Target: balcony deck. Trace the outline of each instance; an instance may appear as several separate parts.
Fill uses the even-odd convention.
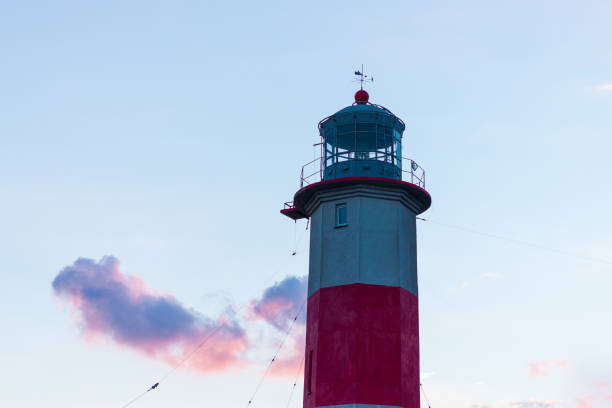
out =
[[[325,171],[323,159],[320,157],[302,166],[300,177],[300,188],[293,199],[297,202],[286,202],[283,209],[279,211],[284,215],[296,221],[299,219],[309,218],[303,209],[304,201],[318,190],[325,189],[335,186],[342,186],[359,182],[365,184],[371,184],[389,187],[398,187],[410,191],[422,204],[425,209],[429,207],[431,203],[431,199],[425,188],[425,171],[413,160],[406,158],[402,158],[402,162],[408,164],[408,170],[405,170],[403,165],[401,171],[401,179],[397,179],[385,177],[374,177],[366,176],[333,178],[328,180],[324,178]],[[364,162],[363,158],[359,158],[358,162]],[[349,161],[358,161],[354,159],[339,163],[345,163]],[[378,159],[371,159],[372,162]]]

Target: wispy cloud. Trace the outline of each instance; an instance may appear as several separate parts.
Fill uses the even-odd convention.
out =
[[[290,355],[285,355],[280,359],[276,360],[271,367],[271,374],[282,376],[288,375],[294,376],[302,364],[304,359],[306,314],[304,309],[307,295],[307,276],[296,277],[291,275],[264,290],[260,299],[251,301],[247,315],[247,319],[254,320],[263,320],[285,334],[291,327],[291,335],[287,342],[292,343]]]
[[[566,368],[568,363],[567,361],[559,359],[545,359],[529,363],[528,362],[529,376],[533,378],[540,378],[547,377],[552,374],[556,370]]]
[[[612,387],[612,383],[605,381],[597,380],[593,382],[593,385],[598,388],[606,389],[607,388]]]
[[[428,379],[436,375],[438,373],[431,371],[433,372],[420,372],[420,377],[421,381]]]
[[[521,400],[509,401],[508,400],[499,402],[499,404],[474,404],[470,405],[470,408],[534,408],[554,408],[561,405],[562,401],[558,400],[542,400],[533,398]]]
[[[454,287],[447,288],[446,290],[450,292],[457,292],[465,289],[469,287],[469,282],[466,281],[462,281],[458,286]]]
[[[293,330],[292,334],[288,340],[292,345],[290,348],[289,353],[282,353],[279,359],[277,359],[271,367],[270,374],[278,376],[296,376],[298,370],[303,370],[305,343],[305,326],[298,326]]]
[[[526,399],[528,400],[514,401],[509,403],[508,406],[511,408],[552,408],[559,405],[562,401],[554,400],[548,400]]]
[[[612,384],[608,382],[604,381],[594,381],[593,385],[597,388],[597,390],[586,394],[576,398],[576,408],[607,408],[612,406]]]
[[[612,91],[612,83],[606,83],[604,84],[603,84],[596,86],[596,89],[600,91]]]
[[[599,392],[601,393],[590,393],[580,397],[576,398],[576,408],[607,408],[612,406],[612,394]]]
[[[486,279],[497,279],[502,277],[503,276],[499,273],[495,272],[491,272],[487,273],[484,273],[480,275],[481,278]]]

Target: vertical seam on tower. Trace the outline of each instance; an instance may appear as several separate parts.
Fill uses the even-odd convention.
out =
[[[324,241],[323,236],[324,238],[324,234],[323,227],[324,229],[325,211],[325,204],[319,206],[320,210],[321,208],[319,219],[319,227],[318,225],[319,232],[319,236],[318,236],[320,256],[319,257],[319,263],[318,268],[319,268],[317,276],[318,280],[317,284],[318,288],[317,290],[322,290],[322,277],[324,261],[325,251],[323,251]]]
[[[396,239],[396,246],[397,254],[396,258],[397,262],[396,269],[397,267],[397,276],[398,280],[397,285],[401,290],[402,283],[401,285],[402,279],[401,257],[400,250],[401,252],[400,238],[401,240],[400,233],[400,223],[402,222],[401,217],[401,202],[400,205],[395,205],[396,217],[395,229]]]
[[[358,257],[357,262],[358,274],[358,278],[357,283],[362,283],[361,269],[361,242],[362,228],[363,202],[364,198],[361,196],[359,196],[358,203],[358,217],[359,215],[358,224],[359,228],[357,232],[357,253]],[[362,322],[361,318],[362,314],[362,303],[357,301],[357,334],[358,338],[364,338],[362,331]],[[362,360],[358,357],[357,364],[357,368],[358,372],[362,372],[362,368],[360,365]],[[360,395],[360,391],[357,391],[356,396],[359,400]],[[357,389],[359,390],[361,385],[362,384],[357,383]],[[366,350],[361,351],[366,354],[367,350]],[[356,345],[359,347],[359,340]],[[359,382],[359,377],[355,380]]]
[[[414,281],[415,287],[415,294],[418,298],[419,293],[418,274],[418,243],[417,228],[416,215],[410,219],[412,224],[411,228],[413,232],[411,236],[414,236],[414,256],[415,258],[414,263],[415,283]]]
[[[357,223],[358,227],[358,231],[356,231],[357,239],[356,237],[357,243],[357,257],[356,261],[357,265],[357,278],[356,283],[362,283],[361,268],[361,245],[362,223],[362,211],[363,197],[358,196],[357,205],[358,203],[358,209],[357,213],[358,217]]]

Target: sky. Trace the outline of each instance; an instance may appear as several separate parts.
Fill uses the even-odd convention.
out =
[[[402,151],[425,169],[433,205],[418,223],[421,379],[433,408],[599,408],[612,406],[612,249],[612,163],[612,55],[610,51],[612,3],[604,1],[279,2],[161,1],[50,2],[0,0],[0,267],[1,301],[0,380],[5,405],[24,407],[121,407],[159,381],[160,385],[130,407],[246,407],[302,407],[299,356],[305,312],[300,309],[308,266],[308,233],[305,222],[294,223],[278,213],[297,189],[300,166],[316,157],[317,121],[353,103],[353,71],[362,65],[376,80],[367,86],[371,101],[387,107],[406,122]],[[274,368],[264,376],[268,364],[283,340]],[[212,332],[211,341],[190,354]]]

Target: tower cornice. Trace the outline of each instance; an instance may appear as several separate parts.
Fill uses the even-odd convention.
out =
[[[416,185],[405,181],[375,177],[346,177],[313,183],[297,191],[293,202],[296,210],[308,217],[314,212],[323,199],[333,196],[336,200],[339,195],[359,195],[368,194],[380,198],[394,199],[400,201],[417,215],[427,210],[431,205],[431,197],[427,191]]]

